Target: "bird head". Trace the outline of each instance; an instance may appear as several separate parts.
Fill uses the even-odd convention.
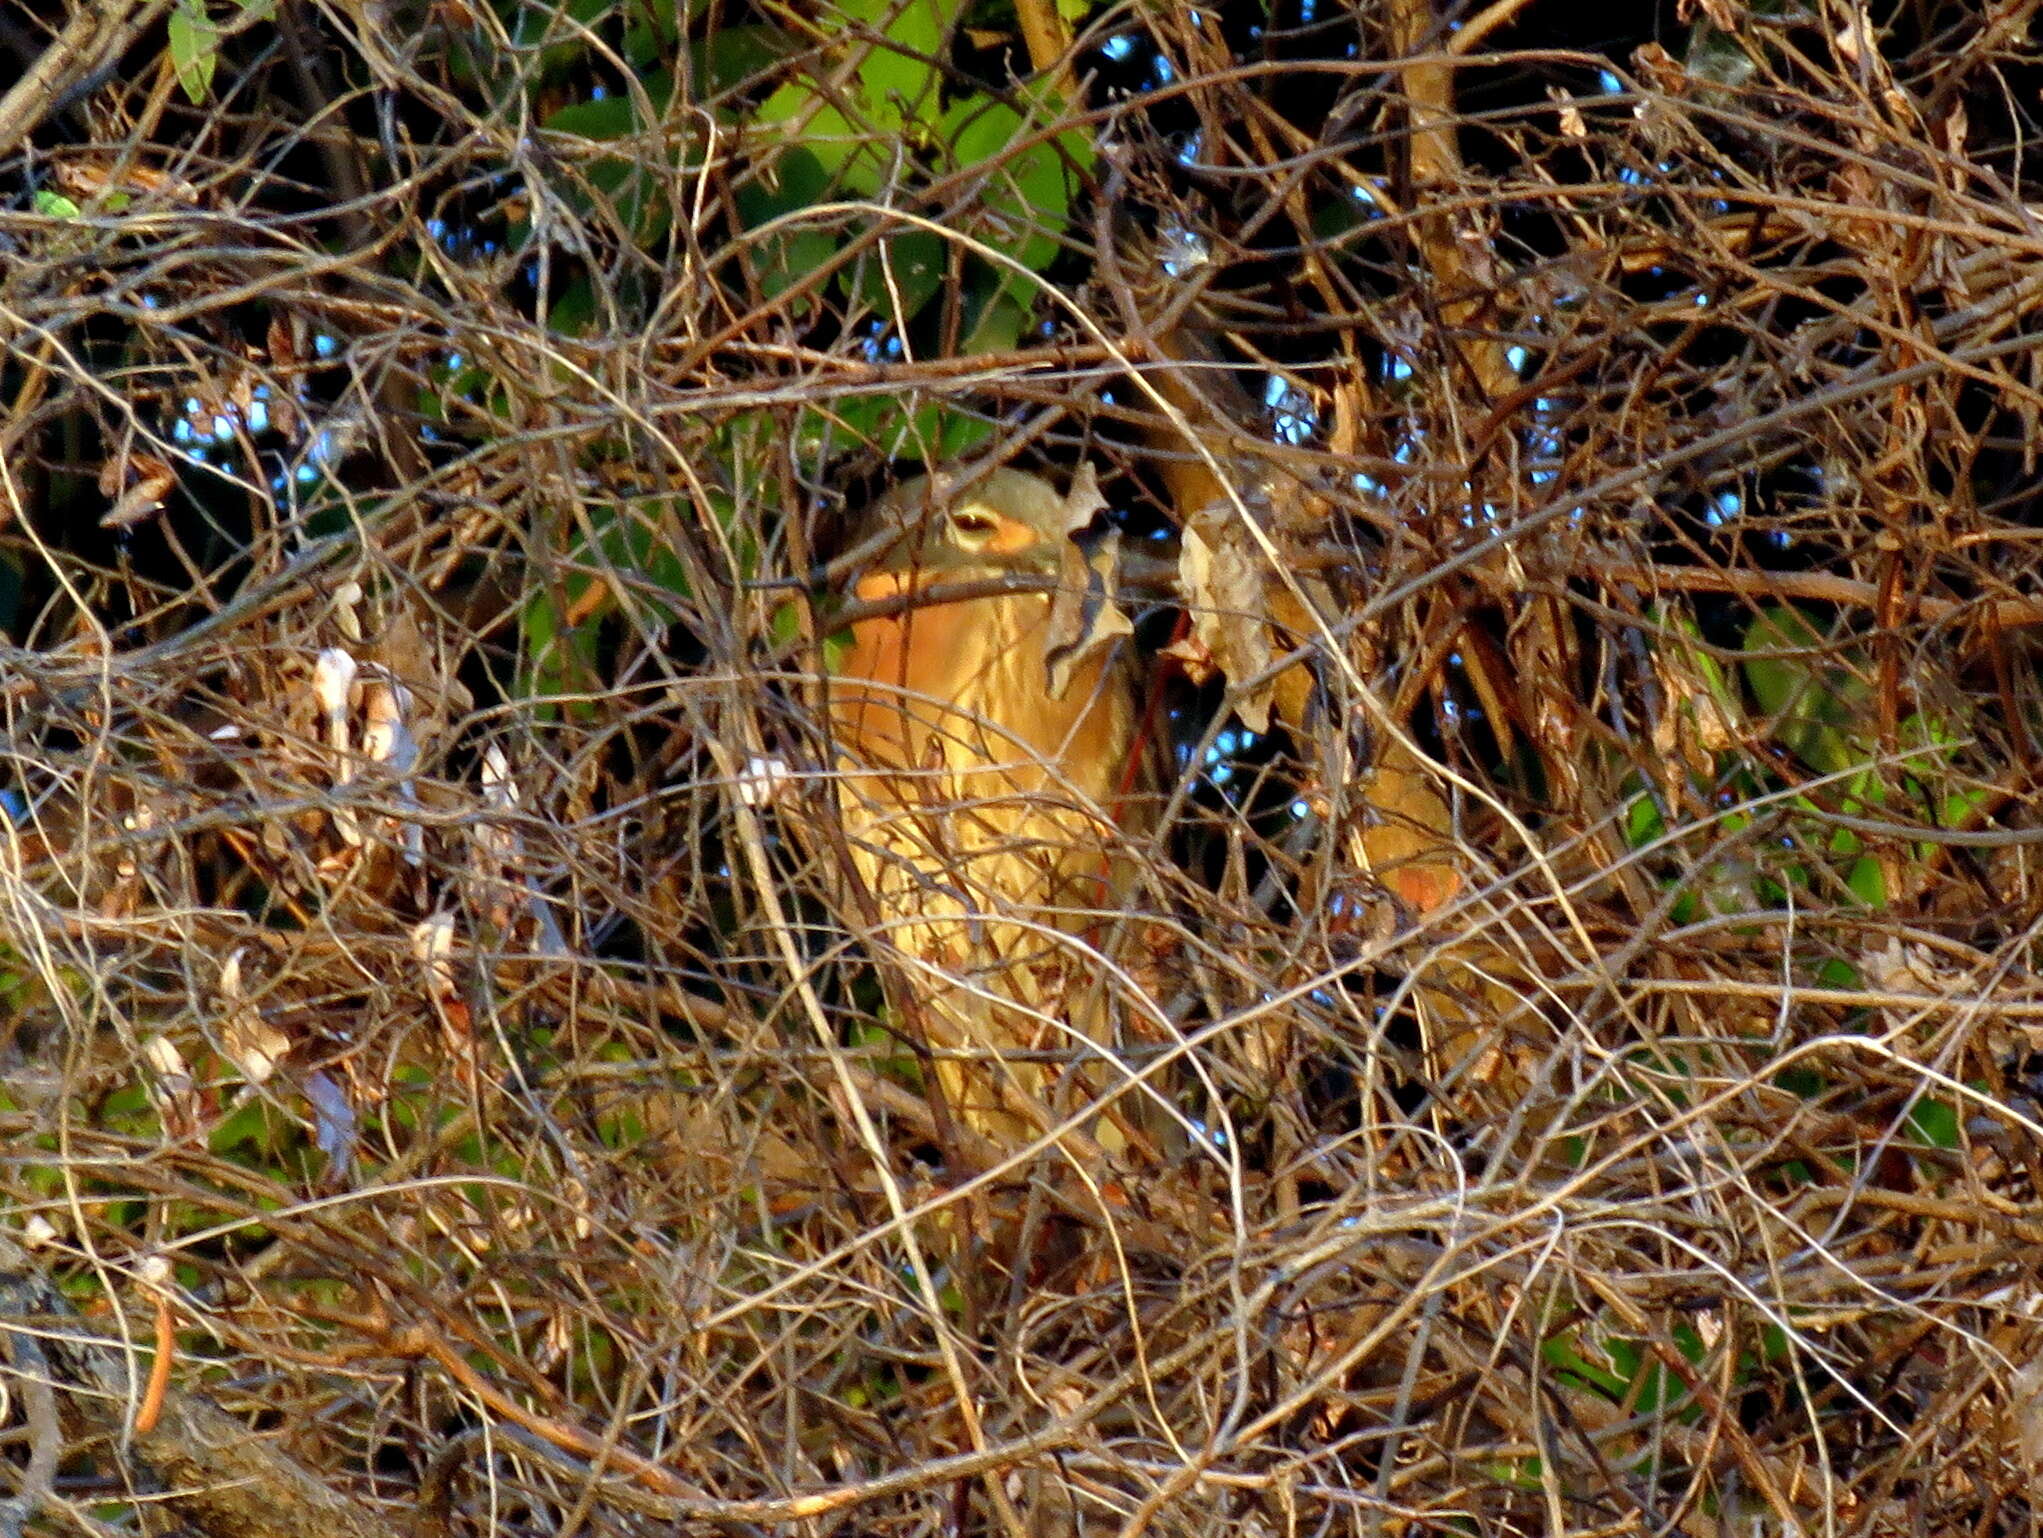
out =
[[[1023,471],[1001,468],[974,475],[949,469],[912,478],[875,502],[864,514],[857,543],[880,543],[880,553],[855,586],[858,597],[874,601],[941,583],[992,579],[1009,575],[1053,577],[1059,573],[1069,546],[1072,504],[1042,478]]]
[[[1009,468],[980,471],[949,467],[908,480],[868,506],[855,529],[852,548],[873,553],[853,587],[854,596],[867,601],[882,601],[933,587],[996,580],[1006,576],[1070,581],[1104,536],[1094,534],[1095,514],[1106,506],[1085,469],[1067,497],[1038,475]],[[1174,602],[1178,567],[1174,544],[1162,551],[1120,544],[1109,557],[1119,592],[1147,602]]]
[[[1116,656],[1126,659],[1131,623],[1116,601],[1113,570],[1119,540],[1111,529],[1096,538],[1082,537],[1105,505],[1090,467],[1081,467],[1068,496],[1027,472],[942,470],[908,481],[867,509],[852,559],[870,557],[848,594],[870,609],[852,619],[849,647],[835,666],[839,674],[970,706],[1013,728],[1028,708],[1041,718],[1023,737],[1053,747],[1070,722],[1056,723],[1075,682],[1084,681],[1076,709]],[[872,741],[888,736],[884,724],[861,723],[853,732]],[[860,695],[861,714],[885,716],[885,708]]]

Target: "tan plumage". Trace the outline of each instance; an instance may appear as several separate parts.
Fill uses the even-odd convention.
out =
[[[884,940],[905,956],[933,1048],[1071,1050],[1077,1036],[1103,1039],[1096,972],[1063,936],[1105,937],[1102,914],[1119,900],[1114,821],[1130,790],[1139,711],[1125,642],[1106,648],[1076,669],[1060,697],[1052,694],[1046,655],[1055,643],[1051,595],[1028,591],[917,605],[859,621],[827,687],[827,713],[842,762],[839,799],[856,866],[875,903]],[[867,511],[859,543],[894,533],[894,542],[854,582],[851,596],[871,602],[1010,575],[1056,576],[1073,570],[1066,501],[1037,476],[1000,469],[951,489],[946,477],[913,479]],[[1072,1109],[1057,1092],[1061,1076],[1034,1062],[943,1063],[938,1074],[951,1110],[972,1128],[1010,1147]]]

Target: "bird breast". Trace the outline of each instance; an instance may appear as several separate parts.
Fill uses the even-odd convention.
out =
[[[1050,601],[1043,595],[1025,594],[919,607],[858,622],[831,685],[831,716],[842,747],[867,768],[941,770],[981,781],[976,794],[1065,790],[1109,808],[1126,755],[1133,717],[1121,659],[1099,658],[1076,675],[1060,699],[1050,697],[1047,680]]]
[[[1097,906],[1102,899],[1103,846],[1133,745],[1135,712],[1125,662],[1106,656],[1081,669],[1061,698],[1049,694],[1045,654],[1051,603],[1043,594],[1022,594],[920,607],[859,621],[829,687],[829,715],[838,743],[851,761],[839,783],[848,831],[874,892],[928,906],[932,884],[963,893],[972,912],[1010,905]]]

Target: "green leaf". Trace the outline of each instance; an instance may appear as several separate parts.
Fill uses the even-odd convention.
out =
[[[35,212],[46,217],[65,219],[75,219],[81,216],[81,209],[74,201],[58,193],[45,189],[39,189],[33,195],[33,207]]]
[[[576,719],[588,719],[593,708],[584,700],[563,700],[559,697],[583,694],[594,687],[596,638],[594,625],[565,626],[559,607],[550,595],[540,594],[529,602],[522,616],[528,689],[539,700],[535,707],[542,720],[560,720],[563,710]]]
[[[1939,1149],[1954,1150],[1960,1146],[1961,1138],[1960,1119],[1954,1106],[1941,1101],[1927,1099],[1918,1102],[1910,1112],[1909,1119],[1926,1142]]]
[[[785,213],[802,210],[829,199],[830,172],[812,147],[795,144],[761,165],[759,174],[738,193],[739,211],[749,229]]]
[[[837,188],[870,197],[893,175],[904,150],[917,151],[927,148],[929,118],[934,114],[943,79],[938,61],[959,6],[952,0],[911,0],[890,18],[894,0],[841,0],[838,9],[844,21],[880,31],[881,40],[854,43],[865,50],[852,79],[825,86],[812,76],[784,82],[752,115],[760,123],[800,125],[803,141],[828,169]]]
[[[636,129],[636,116],[630,96],[621,93],[601,99],[574,102],[549,113],[542,121],[542,126],[549,130],[599,140],[610,140],[626,137]]]
[[[740,215],[746,229],[755,229],[775,219],[807,208],[828,198],[830,173],[811,149],[795,145],[776,157],[764,173],[741,189],[736,197]],[[837,231],[790,226],[771,233],[755,246],[752,257],[754,271],[764,295],[774,298],[830,261],[843,243]]]
[[[828,449],[839,453],[851,445],[877,446],[880,429],[891,415],[898,421],[898,402],[891,396],[853,394],[822,405],[804,406],[798,416],[795,435],[796,453],[804,459],[813,459]]]
[[[892,440],[884,446],[887,457],[933,465],[964,456],[990,439],[998,424],[982,414],[965,411],[944,402],[931,402],[916,409],[899,427]]]
[[[758,109],[754,117],[760,122],[798,126],[802,147],[826,170],[829,186],[868,197],[881,187],[887,167],[877,143],[874,129],[852,123],[838,107],[825,100],[811,82],[798,79],[780,87]]]
[[[180,85],[195,105],[202,105],[208,96],[217,64],[219,30],[206,13],[204,0],[179,0],[168,21],[168,40],[173,69]]]
[[[590,56],[589,32],[608,20],[613,10],[612,0],[558,0],[554,5],[521,7],[513,36],[517,49],[528,54],[537,49],[530,78],[533,83],[557,82],[570,78],[586,64]]]
[[[1627,1378],[1590,1359],[1577,1345],[1571,1333],[1549,1337],[1540,1344],[1540,1355],[1547,1365],[1614,1399],[1621,1398],[1627,1389]]]
[[[926,55],[939,55],[948,28],[960,6],[953,0],[907,0],[886,28],[886,36],[895,43]],[[852,8],[866,8],[870,18],[886,13],[893,0],[858,0]]]
[[[272,1130],[266,1105],[259,1099],[243,1105],[227,1115],[212,1128],[208,1137],[208,1149],[216,1155],[230,1156],[238,1152],[261,1153],[269,1144]]]
[[[717,97],[760,76],[784,58],[789,48],[788,35],[780,29],[759,24],[718,27],[709,37],[689,44],[689,67],[694,87],[691,100]]]
[[[1071,188],[1066,156],[1081,167],[1090,164],[1093,149],[1086,136],[1073,131],[1014,150],[1036,131],[1036,126],[1007,104],[977,94],[956,102],[944,116],[943,128],[954,162],[961,169],[986,164],[990,177],[980,205],[987,215],[987,228],[972,231],[1034,271],[1041,271],[1054,261],[1060,249],[1059,236],[1068,223]]]
[[[774,298],[836,257],[842,243],[835,233],[808,229],[790,228],[779,231],[762,243],[754,266],[763,294]]]
[[[1840,958],[1832,957],[1821,962],[1815,970],[1816,983],[1820,986],[1845,990],[1854,990],[1863,986],[1862,978],[1855,967]]]
[[[1009,295],[1005,284],[983,300],[979,311],[961,345],[961,351],[967,355],[1012,351],[1017,346],[1028,315],[1025,308]]]
[[[594,283],[584,274],[567,283],[547,307],[544,322],[551,331],[564,336],[582,336],[590,333],[597,316],[597,300]]]
[[[1628,847],[1637,850],[1653,843],[1665,835],[1667,828],[1660,808],[1652,796],[1642,792],[1634,798],[1627,808],[1625,818],[1625,835]]]
[[[934,101],[940,78],[935,67],[921,58],[882,44],[874,46],[858,70],[867,105],[880,123],[893,126],[922,121],[923,108]],[[941,47],[941,28],[912,24],[918,13],[930,10],[929,0],[918,0],[907,7],[888,35],[889,41],[919,54],[936,55]]]
[[[992,438],[998,424],[981,415],[945,410],[937,436],[940,445],[939,460],[952,460],[964,457],[982,446]]]
[[[904,328],[943,284],[946,267],[945,241],[925,230],[909,230],[884,237],[858,262],[852,288],[856,300],[885,317],[898,328]]]
[[[679,40],[677,8],[673,5],[645,4],[630,0],[623,8],[626,19],[623,46],[624,55],[634,69],[642,70],[655,62]]]
[[[1838,773],[1867,760],[1871,754],[1847,727],[1863,726],[1871,692],[1858,678],[1817,656],[1769,655],[1785,652],[1815,652],[1826,644],[1807,615],[1789,606],[1771,606],[1760,611],[1747,628],[1742,648],[1748,655],[1743,665],[1746,680],[1763,712],[1773,718],[1775,740],[1820,773]]]
[[[802,614],[801,606],[792,601],[778,604],[769,616],[768,627],[769,640],[776,648],[790,645],[800,634]]]
[[[652,150],[650,137],[636,147],[638,153],[601,156],[588,160],[584,175],[598,196],[592,198],[586,189],[572,184],[562,190],[568,202],[580,212],[595,212],[605,204],[642,247],[661,240],[672,225],[674,216],[662,185],[659,164],[647,162],[653,154],[665,161],[668,169],[678,170],[700,144],[691,132],[664,149]],[[647,114],[659,124],[675,94],[675,78],[670,70],[651,70],[640,79],[640,93],[623,93],[571,102],[548,113],[541,125],[549,132],[601,143],[630,139],[648,130]]]
[[[1869,908],[1877,909],[1886,906],[1887,898],[1883,868],[1878,858],[1867,856],[1855,861],[1846,878],[1847,887]]]
[[[1778,713],[1792,708],[1810,687],[1814,662],[1809,657],[1748,657],[1744,665],[1747,680],[1764,712]],[[1741,649],[1747,653],[1815,650],[1823,645],[1823,639],[1802,611],[1784,606],[1767,606],[1755,615],[1742,638]]]

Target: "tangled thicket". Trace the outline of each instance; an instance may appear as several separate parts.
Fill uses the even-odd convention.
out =
[[[237,1531],[200,1444],[230,1416],[280,1456],[233,1472],[306,1531],[507,1531],[1160,1532],[2031,1532],[2043,1436],[2034,1189],[2039,1143],[2037,519],[2037,1],[1646,6],[1594,36],[1568,5],[811,4],[114,2],[54,20],[16,2],[0,38],[23,72],[0,100],[0,623],[7,827],[0,841],[0,1101],[11,1515],[133,1528],[161,1501],[200,1531]],[[964,454],[1100,476],[1134,546],[1194,554],[1140,632],[1184,779],[1145,882],[1138,953],[1120,977],[1128,1057],[1203,1133],[1174,1157],[1073,1169],[1069,1143],[960,1152],[858,922],[813,709],[844,507],[918,463]],[[81,1331],[110,1343],[100,1376],[59,1370]]]

